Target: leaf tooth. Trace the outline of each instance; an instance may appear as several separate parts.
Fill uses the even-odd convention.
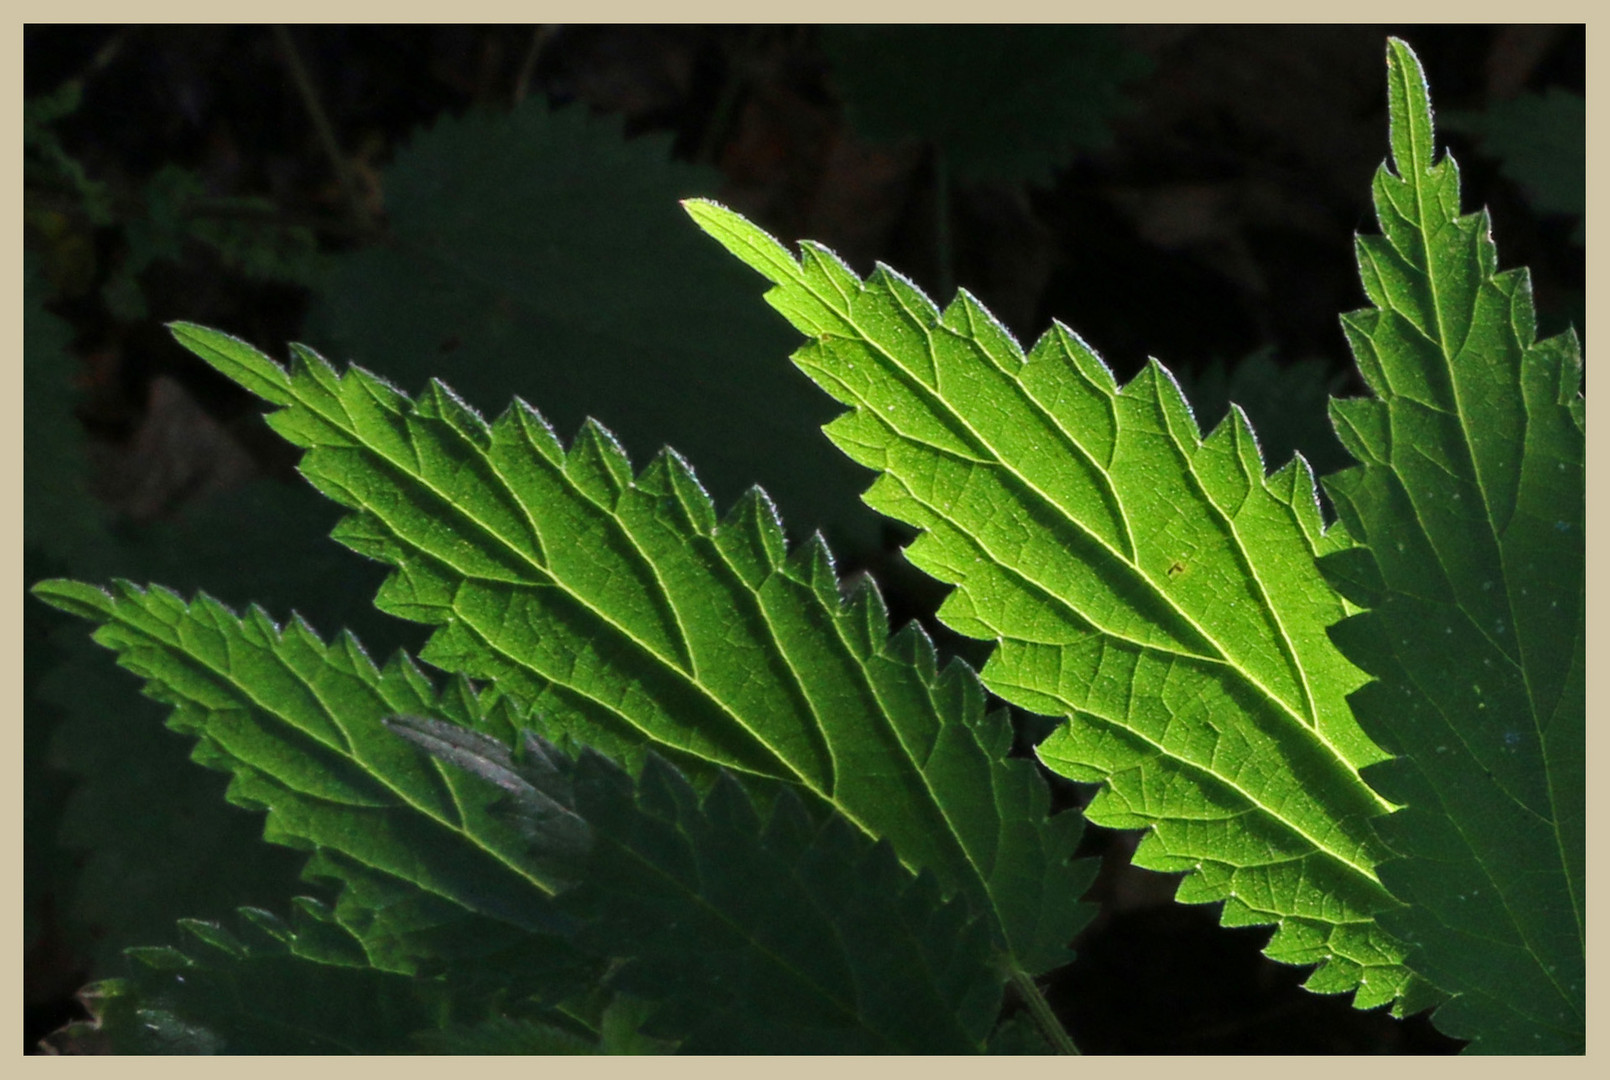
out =
[[[186,956],[179,950],[170,946],[138,946],[124,950],[124,955],[136,962],[161,971],[182,971],[197,966],[196,962]]]
[[[793,550],[783,564],[782,571],[787,577],[811,588],[819,602],[831,610],[837,610],[841,603],[838,591],[838,580],[832,554],[820,533],[816,532]]]
[[[843,615],[840,625],[851,633],[849,642],[857,658],[866,659],[881,649],[890,636],[888,612],[876,580],[869,573],[854,576],[843,602]]]
[[[900,628],[889,640],[883,652],[885,656],[914,667],[923,684],[933,686],[937,676],[937,651],[930,637],[918,622],[912,621]]]
[[[713,503],[685,460],[670,447],[662,447],[638,475],[633,485],[646,499],[657,500],[659,509],[673,528],[687,528],[707,537],[715,530],[716,518]]]
[[[984,693],[971,666],[959,657],[952,657],[932,680],[935,696],[943,710],[963,718],[963,723],[976,731],[980,726],[979,721],[984,715]],[[931,639],[928,643],[928,649],[933,650]]]
[[[1024,351],[1014,335],[966,289],[960,289],[951,304],[946,308],[940,321],[942,325],[956,333],[974,339],[985,352],[998,362],[1002,358],[1013,360],[1018,367],[1027,362]]]
[[[296,935],[291,926],[276,914],[265,909],[247,906],[238,908],[237,912],[242,917],[242,931],[262,939],[288,945]],[[292,900],[298,913],[329,925],[335,918],[327,908],[311,897],[297,897]]]
[[[193,918],[182,918],[175,921],[179,930],[200,942],[232,957],[244,956],[245,950],[244,943],[234,934],[217,922]]]
[[[829,308],[835,307],[831,301],[836,299],[838,310],[847,311],[863,288],[861,280],[835,252],[815,241],[800,241],[801,258],[800,265],[807,285],[820,297]],[[843,332],[854,329],[840,318],[838,326],[823,326],[820,332]]]
[[[494,436],[506,432],[521,444],[536,450],[542,459],[557,466],[562,464],[564,453],[563,445],[552,425],[541,412],[522,398],[516,396],[510,405],[494,424]]]
[[[1075,371],[1100,391],[1108,395],[1115,395],[1119,392],[1116,378],[1104,360],[1074,331],[1059,321],[1053,320],[1051,328],[1040,337],[1029,354],[1026,363],[1031,365],[1037,362],[1071,363]]]
[[[1141,372],[1119,391],[1121,398],[1139,394],[1153,397],[1170,435],[1187,455],[1202,444],[1202,433],[1189,402],[1174,374],[1157,360],[1149,357]]]
[[[749,488],[734,504],[714,532],[715,543],[724,560],[749,590],[757,590],[783,560],[786,547],[781,523],[774,506],[764,491],[757,486]]]
[[[656,753],[651,751],[646,754],[638,785],[638,799],[643,808],[653,814],[675,820],[695,813],[698,805],[698,795],[682,774]],[[597,784],[588,784],[582,779],[590,771],[594,776],[607,775],[622,797],[630,799],[630,782],[626,774],[601,754],[587,748],[580,758],[577,783],[578,805],[584,818],[593,819],[595,807],[582,801]],[[727,783],[736,783],[728,776],[723,776]]]
[[[492,431],[480,412],[439,379],[433,378],[428,382],[424,393],[409,406],[406,397],[396,403],[405,411],[424,418],[441,420],[484,454],[490,451]]]
[[[586,497],[605,510],[614,511],[618,506],[622,493],[632,484],[632,472],[626,452],[612,432],[590,417],[584,421],[565,458],[564,474]]]

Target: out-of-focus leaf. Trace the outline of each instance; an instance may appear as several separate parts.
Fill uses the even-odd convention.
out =
[[[1499,160],[1501,171],[1524,188],[1540,212],[1586,215],[1586,130],[1585,99],[1556,86],[1543,93],[1525,93],[1481,111],[1442,114],[1443,126],[1478,136],[1483,152]],[[1578,244],[1585,242],[1585,227],[1580,222],[1573,237]]]
[[[590,117],[577,107],[553,112],[534,97],[510,113],[444,117],[402,149],[383,175],[390,240],[341,258],[309,318],[307,335],[412,392],[437,376],[471,400],[502,402],[515,394],[537,403],[562,430],[576,430],[587,416],[608,415],[640,460],[668,444],[700,463],[701,475],[724,506],[757,482],[789,509],[793,520],[865,549],[878,545],[877,522],[854,504],[854,473],[815,436],[828,415],[802,378],[771,361],[787,348],[779,328],[752,302],[752,290],[740,273],[688,233],[675,209],[678,198],[716,190],[717,173],[669,160],[669,139],[651,135],[625,141],[616,120]]]
[[[1339,390],[1346,377],[1333,373],[1323,361],[1312,359],[1279,365],[1268,351],[1258,351],[1246,357],[1232,367],[1217,362],[1189,379],[1179,379],[1202,430],[1213,431],[1228,414],[1232,403],[1244,411],[1258,441],[1263,462],[1277,469],[1288,462],[1294,453],[1301,452],[1314,474],[1322,477],[1353,463],[1328,420],[1330,394]]]
[[[24,445],[23,450],[24,544],[71,565],[102,557],[108,541],[99,510],[87,491],[88,462],[80,429],[74,415],[76,362],[68,350],[71,327],[44,307],[49,289],[39,273],[34,253],[24,252]]]
[[[958,179],[1047,183],[1078,149],[1100,148],[1110,142],[1109,120],[1122,105],[1122,86],[1150,72],[1148,58],[1126,47],[1112,27],[1065,25],[950,25],[846,26],[823,28],[823,46],[833,64],[832,80],[844,98],[852,122],[863,135],[881,140],[913,136],[934,141]]]

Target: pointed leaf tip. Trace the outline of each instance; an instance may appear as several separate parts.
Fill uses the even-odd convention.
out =
[[[718,203],[705,199],[690,199],[683,203],[684,208],[704,232],[722,244],[731,253],[772,282],[779,285],[799,279],[801,275],[799,262],[784,244],[737,213]]]
[[[166,325],[179,344],[220,372],[238,383],[251,392],[275,405],[288,405],[293,399],[290,390],[290,376],[280,364],[243,341],[227,333],[189,322],[175,321]]]

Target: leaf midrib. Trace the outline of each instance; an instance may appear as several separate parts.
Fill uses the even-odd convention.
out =
[[[551,584],[594,615],[598,620],[657,660],[678,679],[732,720],[735,726],[747,733],[798,779],[800,785],[821,795],[820,791],[768,742],[765,737],[750,727],[694,675],[663,655],[660,651],[578,593],[546,566],[536,562],[515,542],[505,537],[488,523],[481,520],[418,472],[410,469],[364,438],[353,423],[342,425],[300,396],[298,402],[347,434],[368,452],[373,454],[429,492],[444,506],[515,556],[517,560],[539,573]],[[471,451],[486,460],[491,472],[520,509],[535,536],[539,534],[524,502],[510,486],[507,480],[482,451],[453,426],[444,422],[442,426],[452,431],[470,447]],[[361,499],[349,489],[347,495],[355,505],[381,522],[387,521],[384,512]],[[449,566],[464,579],[495,581],[459,568],[442,555],[429,554],[426,556]],[[586,498],[561,467],[553,470],[571,489]],[[407,439],[409,447],[417,452],[417,444],[410,433]],[[606,516],[619,525],[616,515],[606,512]],[[334,375],[339,384],[346,382],[342,376]],[[336,394],[337,401],[341,401],[345,415],[345,402]],[[410,547],[424,554],[423,550],[410,543]],[[520,582],[499,582],[506,585],[518,585]],[[523,667],[527,665],[514,658],[509,657]],[[866,826],[857,823],[864,831]],[[545,463],[547,458],[539,454]]]
[[[1502,569],[1507,561],[1506,548],[1497,532],[1491,496],[1471,449],[1473,445],[1469,411],[1461,397],[1460,380],[1453,376],[1454,359],[1463,352],[1463,344],[1456,350],[1448,340],[1437,262],[1433,256],[1432,235],[1423,184],[1432,167],[1429,162],[1434,150],[1425,146],[1411,123],[1409,141],[1411,152],[1409,185],[1413,194],[1417,228],[1425,256],[1424,274],[1436,319],[1438,348],[1448,372],[1462,438],[1462,449],[1473,481],[1481,495],[1484,515],[1505,579],[1504,599],[1511,626],[1519,626],[1515,616],[1515,599],[1508,585],[1510,575]],[[1502,883],[1480,854],[1480,846],[1467,839],[1466,844],[1496,895],[1501,897],[1512,924],[1561,998],[1575,1009],[1575,1001],[1561,986],[1552,968],[1541,964],[1542,953],[1534,947],[1525,929],[1530,924],[1515,915]],[[1529,713],[1552,810],[1557,807],[1554,792],[1557,785],[1550,756],[1541,750],[1546,745],[1531,675],[1522,655],[1514,663],[1526,692]],[[1562,877],[1571,895],[1578,936],[1582,938],[1583,922],[1559,826],[1559,814],[1555,811],[1549,820]],[[1395,64],[1407,100],[1416,91],[1408,85],[1406,64]],[[1443,720],[1474,757],[1475,750],[1466,741],[1462,730]],[[1483,275],[1474,287],[1473,296],[1490,287],[1490,279]],[[1525,457],[1527,441],[1523,435],[1520,453]],[[1462,835],[1466,832],[1456,817],[1452,819]],[[1525,414],[1528,431],[1532,420],[1528,409]],[[1438,228],[1450,228],[1454,223],[1444,221]]]
[[[1312,735],[1355,780],[1357,784],[1385,808],[1387,804],[1359,778],[1357,771],[1320,729],[1317,712],[1310,723],[1302,714],[1229,657],[1222,643],[1208,632],[1165,591],[1158,589],[1155,583],[1134,561],[1115,549],[1078,518],[1071,515],[1060,505],[1002,457],[990,441],[986,439],[936,391],[931,390],[917,378],[881,343],[864,334],[855,340],[875,350],[912,392],[926,400],[935,413],[941,409],[964,427],[977,445],[987,450],[995,458],[994,463],[1005,469],[1025,488],[1080,532],[1109,553],[1151,586],[1154,595],[1218,651],[1217,660],[1235,671],[1260,694]],[[981,348],[995,370],[1010,380],[1015,391],[1043,417],[1087,460],[1095,461],[1078,443],[1060,422],[1022,385],[1021,380],[995,362],[993,355]],[[945,449],[901,431],[854,388],[840,381],[847,393],[858,401],[860,410],[874,417],[900,439],[926,446],[942,454]],[[1097,625],[1086,615],[1052,590],[1001,560],[991,556],[998,566],[1009,569],[1085,621]],[[837,314],[850,325],[857,326],[850,312],[833,309],[828,298],[813,288],[795,263],[793,278],[797,285]],[[890,295],[894,297],[914,324],[928,336],[932,332],[903,301],[897,292],[890,290]],[[1124,503],[1111,488],[1112,480],[1109,472],[1098,465],[1098,470],[1108,486],[1109,501],[1115,501],[1122,512]],[[1291,647],[1284,625],[1276,612],[1275,621],[1284,652]],[[1248,556],[1237,532],[1231,524],[1230,531],[1236,540],[1235,547],[1239,559],[1246,565]],[[937,516],[950,523],[966,536],[969,532],[953,519],[930,506]],[[1100,627],[1100,633],[1120,640],[1127,640],[1121,635]],[[1207,501],[1222,518],[1224,514],[1210,497]],[[1126,513],[1123,518],[1126,533],[1133,534]],[[1311,705],[1313,700],[1305,681],[1300,681]],[[1191,474],[1200,489],[1200,479],[1192,468]],[[938,330],[950,332],[949,328],[939,325]],[[1169,440],[1179,447],[1171,433]],[[1293,657],[1288,650],[1287,661],[1291,662]],[[1260,595],[1265,591],[1258,581]],[[837,335],[823,335],[823,340]],[[1367,875],[1374,881],[1373,872]]]
[[[657,650],[614,620],[606,613],[575,592],[564,581],[545,566],[533,562],[520,547],[458,504],[444,492],[431,483],[416,469],[410,469],[363,438],[345,405],[344,399],[338,394],[333,396],[342,406],[342,413],[346,423],[340,424],[330,415],[316,408],[304,398],[298,396],[299,403],[341,429],[358,443],[430,492],[442,504],[451,508],[463,519],[500,544],[521,561],[543,575],[549,581],[595,615],[602,622],[641,648],[646,654],[655,658],[686,685],[690,686],[766,749],[773,760],[796,778],[795,782],[840,812],[867,836],[876,838],[878,833],[829,791],[818,786],[762,735],[751,727],[692,672],[688,672],[666,658]],[[990,896],[988,879],[961,838],[925,772],[917,765],[906,743],[885,712],[881,719],[903,751],[915,777],[929,796],[930,807],[941,822],[945,824],[947,838],[953,842],[964,863],[971,868],[982,897]],[[536,525],[523,501],[485,453],[453,425],[443,423],[442,426],[452,431],[476,455],[487,461],[490,471],[525,516],[533,536],[537,536]],[[825,731],[818,708],[803,688],[788,652],[779,646],[777,650],[787,666],[817,726],[837,771],[837,760],[832,755],[832,741],[825,738]],[[658,742],[664,742],[656,733],[646,730],[631,717],[627,717],[582,689],[567,682],[566,686],[574,692],[598,702],[601,707],[619,715],[646,736]],[[775,627],[766,615],[758,597],[748,585],[743,584],[744,592],[754,596],[755,606],[774,644],[778,643]],[[593,505],[598,506],[573,480],[563,468],[554,466],[554,474],[575,493]],[[664,590],[668,606],[675,616],[684,649],[691,655],[681,617],[669,592]],[[617,533],[626,534],[630,541],[630,531],[615,511],[599,506]],[[855,667],[861,672],[859,677],[872,700],[879,701],[875,688],[871,684],[864,664],[855,659]],[[478,630],[476,636],[490,649],[520,667],[527,666],[522,660],[494,646]],[[349,489],[348,497],[365,511],[383,522],[387,520],[381,512],[361,499]],[[419,446],[410,433],[407,442],[417,461]],[[737,574],[723,555],[720,562],[742,583],[742,576]],[[472,579],[477,576],[453,566],[454,571],[466,579]],[[465,625],[474,625],[460,615],[460,622]],[[346,379],[336,374],[337,383],[344,383]],[[996,922],[1000,922],[999,912],[994,912],[993,916]],[[633,541],[634,550],[641,554],[641,548]],[[539,672],[537,676],[546,680],[551,678]],[[431,555],[449,565],[443,557]],[[839,624],[835,618],[834,625],[837,634]],[[652,561],[645,558],[653,571]],[[656,582],[661,581],[656,570]]]
[[[333,744],[315,732],[294,723],[288,725],[315,743],[346,758],[383,786],[405,806],[441,827],[458,834],[529,882],[546,896],[554,896],[554,890],[517,863],[512,862],[501,853],[483,844],[462,826],[442,818],[395,786],[383,772],[371,768],[356,755],[345,727],[313,684],[285,662],[275,649],[269,648],[267,652],[279,666],[308,691],[345,745]],[[167,640],[127,618],[121,611],[125,602],[114,602],[113,618],[133,632],[161,642],[168,650],[197,664],[235,689],[240,696],[268,715],[280,716],[271,704],[264,702],[226,668],[219,668],[181,642]],[[435,772],[454,805],[462,810],[462,806],[440,765],[433,762]],[[260,770],[302,798],[325,801],[321,796],[292,787],[272,772]],[[466,907],[459,899],[428,890],[460,907]],[[394,874],[390,868],[375,866],[377,870]],[[417,887],[425,888],[421,882],[405,878]],[[250,764],[232,753],[231,758]],[[375,689],[365,681],[365,689]]]

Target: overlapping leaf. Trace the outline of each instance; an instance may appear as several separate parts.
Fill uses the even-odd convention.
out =
[[[766,299],[812,340],[794,356],[797,365],[851,410],[825,430],[847,455],[882,474],[865,497],[870,506],[923,530],[907,554],[918,567],[957,587],[939,617],[964,634],[1001,642],[982,674],[986,685],[1017,705],[1068,720],[1038,749],[1043,762],[1070,778],[1106,783],[1086,815],[1103,825],[1150,828],[1135,861],[1152,869],[1187,872],[1177,896],[1187,902],[1223,901],[1226,924],[1277,923],[1268,955],[1293,963],[1323,962],[1307,985],[1326,992],[1356,988],[1361,1007],[1416,993],[1397,944],[1373,922],[1393,902],[1372,870],[1386,852],[1370,825],[1387,807],[1357,773],[1383,756],[1354,723],[1345,699],[1364,680],[1325,634],[1349,609],[1317,573],[1314,557],[1350,545],[1345,529],[1323,530],[1310,472],[1300,458],[1267,478],[1253,433],[1239,410],[1204,440],[1174,381],[1155,363],[1122,389],[1086,344],[1059,324],[1026,356],[1003,328],[966,292],[942,313],[902,276],[881,267],[864,283],[822,246],[803,242],[798,260],[764,232],[716,204],[692,200],[687,209],[704,229],[775,284]]]
[[[107,983],[94,993],[116,1048],[131,1052],[396,1052],[408,1049],[426,999],[461,1010],[536,994],[558,999],[584,993],[619,958],[633,961],[610,985],[661,1003],[658,1032],[694,1047],[761,1052],[979,1051],[998,1010],[1002,981],[988,922],[972,916],[962,896],[944,903],[931,876],[921,882],[839,816],[810,822],[786,795],[766,829],[730,778],[700,807],[686,782],[653,757],[641,788],[597,754],[540,773],[527,764],[518,775],[531,779],[512,825],[495,788],[417,753],[382,722],[397,713],[444,745],[488,759],[513,737],[517,712],[490,690],[477,697],[462,679],[438,696],[402,653],[377,670],[350,636],[326,646],[300,621],[279,629],[257,608],[240,620],[204,596],[189,606],[170,593],[120,584],[113,594],[59,580],[35,589],[51,603],[103,623],[95,637],[148,682],[146,693],[177,706],[170,726],[200,736],[197,760],[232,772],[231,801],[268,810],[267,838],[315,851],[308,875],[336,877],[345,885],[334,912],[304,901],[310,921],[298,947],[251,950],[214,924],[189,919],[181,928],[210,949],[132,949],[136,980]],[[366,1019],[341,1021],[328,999],[341,991]],[[278,924],[256,913],[250,920],[282,943],[294,943]],[[402,1025],[387,1013],[398,1008],[413,1018]]]
[[[1398,857],[1380,866],[1381,878],[1408,906],[1382,914],[1380,921],[1412,946],[1409,965],[1457,997],[1435,1014],[1439,1025],[1484,1051],[1506,1053],[1580,1052],[1584,1044],[1585,691],[1584,400],[1580,393],[1581,363],[1573,333],[1539,342],[1526,271],[1500,272],[1485,213],[1460,217],[1458,171],[1449,157],[1435,163],[1429,97],[1418,62],[1407,46],[1394,40],[1389,49],[1392,167],[1376,174],[1374,197],[1383,235],[1359,239],[1357,256],[1373,307],[1344,318],[1350,344],[1374,396],[1333,404],[1338,430],[1360,465],[1327,481],[1340,517],[1367,547],[1331,556],[1325,566],[1349,597],[1370,609],[1336,628],[1344,653],[1376,679],[1350,698],[1363,727],[1395,760],[1370,767],[1365,776],[1383,795],[1407,807],[1377,826]]]
[[[498,1015],[474,1024],[460,1024],[418,1033],[414,1040],[418,1048],[430,1054],[519,1055],[628,1055],[661,1054],[675,1049],[674,1043],[644,1035],[638,1030],[654,1007],[639,1000],[618,996],[601,1012],[595,1033],[579,1034],[571,1026],[554,1022],[561,1017],[538,1019]]]
[[[842,602],[827,550],[817,539],[785,558],[781,527],[765,495],[753,490],[721,523],[685,462],[666,451],[637,477],[607,431],[589,423],[567,453],[537,413],[519,401],[490,426],[438,383],[416,402],[358,368],[340,376],[313,352],[298,348],[291,371],[227,335],[180,325],[177,337],[215,367],[281,408],[269,422],[292,442],[310,448],[300,468],[326,494],[357,511],[337,529],[336,538],[397,568],[376,600],[385,611],[438,626],[421,658],[446,669],[490,679],[539,710],[550,733],[569,735],[635,766],[651,746],[705,782],[726,767],[759,789],[787,783],[841,812],[871,835],[890,840],[904,864],[932,871],[946,890],[963,890],[1022,969],[1034,974],[1066,962],[1066,945],[1085,917],[1077,905],[1090,871],[1067,863],[1079,833],[1075,817],[1047,818],[1048,793],[1028,762],[1006,759],[1011,733],[1004,715],[986,715],[977,679],[959,662],[938,672],[932,644],[914,626],[889,639],[882,601],[870,586]]]
[[[511,793],[509,809],[538,857],[568,871],[578,884],[558,897],[558,906],[573,915],[579,944],[601,955],[631,958],[611,982],[619,990],[660,1004],[645,1030],[679,1040],[683,1051],[697,1053],[980,1053],[1000,1006],[1001,984],[986,923],[970,918],[961,896],[943,903],[932,875],[915,876],[901,866],[886,843],[874,843],[835,813],[812,819],[792,790],[784,789],[764,821],[731,775],[721,776],[702,800],[676,771],[651,754],[638,781],[590,749],[574,760],[526,732],[521,762],[498,740],[437,721],[403,717],[394,724],[404,736]]]
[[[179,924],[187,939],[182,947],[151,947],[129,950],[134,974],[90,985],[79,996],[92,1010],[93,1020],[70,1025],[48,1038],[47,1047],[61,1053],[108,1052],[119,1054],[396,1054],[411,1050],[410,1036],[435,1029],[446,1005],[442,984],[368,967],[362,946],[322,906],[303,900],[289,924],[260,909],[240,909],[237,934],[217,923],[185,919]]]
[[[48,581],[33,589],[44,601],[101,624],[95,640],[117,651],[119,664],[146,679],[145,693],[175,707],[168,726],[199,738],[194,760],[232,774],[228,797],[237,805],[268,811],[265,838],[313,852],[305,876],[334,878],[344,885],[335,913],[362,941],[370,963],[381,970],[425,971],[454,956],[480,958],[524,945],[532,933],[561,932],[566,926],[547,901],[556,884],[530,862],[518,835],[487,811],[492,798],[481,784],[423,760],[384,728],[381,719],[398,711],[513,732],[512,706],[489,691],[478,696],[461,678],[439,695],[404,653],[377,669],[350,634],[327,646],[299,619],[279,628],[257,607],[242,620],[204,595],[189,605],[171,592],[119,583],[112,593],[71,581]],[[550,951],[559,986],[569,960],[556,942]],[[537,964],[527,964],[535,989],[546,988]]]

